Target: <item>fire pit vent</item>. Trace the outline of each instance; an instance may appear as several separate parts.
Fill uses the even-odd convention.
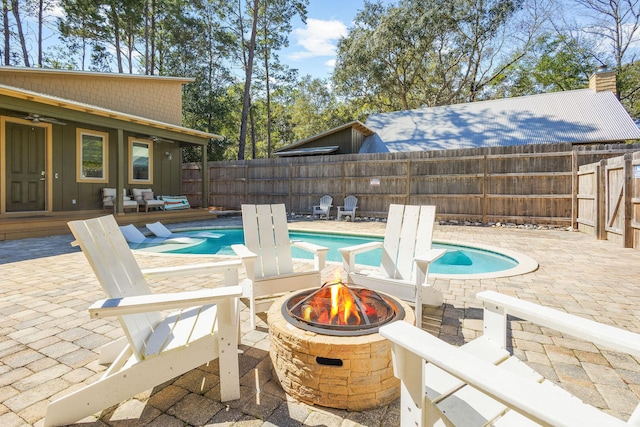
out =
[[[295,294],[282,306],[282,315],[292,324],[302,329],[327,335],[344,336],[352,336],[376,333],[379,327],[394,320],[404,318],[404,309],[392,299],[384,296],[370,289],[350,287],[340,281],[330,283],[326,283],[318,289],[313,289]]]

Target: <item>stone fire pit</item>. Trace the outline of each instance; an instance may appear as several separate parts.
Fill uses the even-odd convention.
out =
[[[268,313],[268,319],[270,338],[270,355],[275,373],[286,393],[304,403],[355,411],[365,410],[389,404],[400,395],[399,380],[394,377],[391,356],[391,344],[377,333],[358,336],[332,336],[304,330],[293,325],[282,315],[282,307],[291,295],[285,295],[274,302]],[[405,316],[402,320],[415,325],[415,316],[410,306],[402,301],[395,301],[404,308]]]

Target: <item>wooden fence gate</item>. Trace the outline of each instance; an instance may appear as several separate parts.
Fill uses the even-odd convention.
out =
[[[581,231],[593,234],[599,239],[604,239],[619,242],[626,248],[640,248],[640,152],[633,152],[620,157],[604,159],[599,162],[581,166],[578,173],[578,227]]]

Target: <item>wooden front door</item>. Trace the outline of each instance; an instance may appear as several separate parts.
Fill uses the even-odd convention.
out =
[[[5,127],[6,135],[6,178],[6,212],[43,211],[46,207],[46,131],[43,127],[7,122]]]

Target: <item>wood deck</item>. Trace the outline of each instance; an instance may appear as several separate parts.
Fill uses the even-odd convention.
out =
[[[13,214],[0,216],[0,240],[9,240],[65,234],[70,233],[67,223],[72,220],[84,219],[111,214],[107,211],[99,210],[96,211],[43,213],[39,215],[27,214]],[[136,213],[128,212],[124,214],[115,215],[117,222],[121,225],[133,224],[138,227],[144,227],[146,223],[160,221],[165,224],[214,219],[219,215],[210,213],[208,209],[192,208],[187,210],[140,212]]]

